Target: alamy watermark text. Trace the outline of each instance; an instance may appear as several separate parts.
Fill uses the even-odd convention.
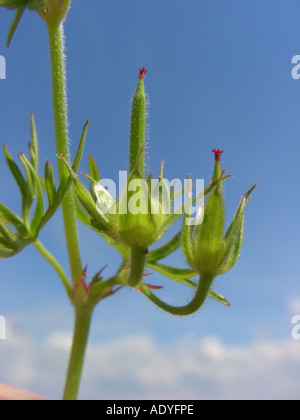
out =
[[[6,338],[6,320],[4,316],[0,315],[0,340],[5,340]]]
[[[0,79],[6,79],[6,61],[4,56],[0,55]]]

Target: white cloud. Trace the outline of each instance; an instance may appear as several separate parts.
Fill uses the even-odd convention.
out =
[[[97,344],[91,344],[88,351],[82,386],[81,398],[86,399],[238,399],[298,399],[300,395],[300,342],[291,339],[277,342],[260,340],[244,346],[238,345],[234,346],[225,344],[215,337],[200,339],[193,337],[182,337],[179,341],[164,345],[158,345],[147,333],[125,337]],[[1,365],[0,380],[54,398],[59,398],[66,366],[71,339],[70,335],[57,331],[50,336],[42,343],[33,342],[29,337],[9,331],[9,340],[0,342],[0,359]]]
[[[293,298],[295,299],[291,299],[289,303],[289,308],[293,316],[294,315],[300,315],[300,298]]]

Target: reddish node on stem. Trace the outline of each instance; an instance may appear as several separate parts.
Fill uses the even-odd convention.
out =
[[[139,70],[139,79],[144,79],[148,71],[148,70],[145,69],[145,67],[141,68]]]
[[[223,152],[223,150],[217,149],[213,149],[212,151],[215,155],[215,159],[216,161],[220,161],[221,159],[221,155]]]

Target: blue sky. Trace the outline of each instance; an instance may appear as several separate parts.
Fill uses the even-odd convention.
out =
[[[117,179],[119,170],[127,170],[131,97],[136,87],[138,67],[147,67],[149,171],[158,173],[161,160],[166,160],[165,177],[184,179],[186,174],[209,181],[213,166],[212,148],[224,149],[222,165],[234,177],[226,182],[225,195],[228,223],[242,195],[255,183],[259,184],[246,211],[245,239],[240,259],[232,271],[216,280],[215,289],[224,294],[233,306],[229,309],[209,300],[199,314],[186,319],[174,318],[155,308],[138,293],[125,290],[100,305],[95,314],[92,331],[90,357],[83,382],[81,397],[158,398],[187,398],[190,394],[195,398],[300,398],[299,384],[295,379],[300,372],[300,342],[291,340],[291,317],[300,312],[299,251],[299,181],[300,81],[291,79],[292,57],[300,54],[299,23],[300,6],[297,0],[286,2],[275,0],[253,1],[217,0],[210,2],[200,0],[102,1],[90,0],[87,6],[75,0],[66,24],[66,33],[71,149],[73,157],[84,122],[91,119],[81,172],[87,172],[87,154],[91,153],[98,163],[102,177]],[[5,342],[0,342],[0,361],[5,366],[0,379],[58,399],[62,388],[64,363],[67,357],[68,337],[72,328],[72,310],[55,275],[33,248],[29,247],[12,259],[1,261],[0,313],[7,318],[10,334]],[[0,144],[7,144],[12,154],[25,150],[29,137],[29,115],[34,110],[40,141],[40,162],[49,160],[55,165],[49,58],[45,24],[33,13],[26,13],[8,51],[4,42],[12,19],[12,13],[0,10],[0,54],[7,59],[7,80],[0,80]],[[113,273],[119,262],[119,256],[106,246],[97,235],[80,226],[82,255],[91,276],[108,262],[107,277]],[[41,239],[68,269],[59,212],[42,232]],[[0,160],[0,200],[15,210],[20,211],[18,192],[1,155]],[[189,292],[154,274],[150,281],[165,285],[162,296],[174,303],[188,298]],[[171,381],[173,386],[151,373],[152,360]],[[143,369],[143,358],[134,364],[136,349],[147,352],[148,362]],[[187,367],[178,368],[183,354],[194,367],[199,376]],[[184,258],[179,252],[168,260],[175,265],[184,266]],[[33,347],[39,355],[35,362],[23,355],[34,354]],[[102,366],[109,362],[114,366],[104,374]],[[275,370],[281,360],[281,383]],[[45,385],[43,378],[51,370],[51,380]],[[129,358],[121,362],[123,347]]]

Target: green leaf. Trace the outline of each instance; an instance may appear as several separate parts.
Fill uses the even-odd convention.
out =
[[[26,194],[23,198],[22,203],[22,215],[26,226],[29,226],[30,222],[29,223],[30,217],[31,207],[34,199],[35,197],[35,191],[34,178],[31,173],[31,172],[22,157],[25,156],[23,153],[18,155],[25,171],[27,183],[26,181]]]
[[[55,197],[52,204],[47,211],[42,220],[39,230],[44,226],[53,215],[57,209],[60,205],[72,182],[72,178],[78,175],[74,172],[78,170],[81,160],[83,154],[83,150],[89,121],[88,120],[84,126],[83,130],[75,158],[73,162],[72,169],[70,166],[65,160],[64,158],[60,157],[67,167],[70,174],[70,176],[64,176],[61,181],[56,192]],[[53,184],[51,188],[53,192]]]
[[[45,185],[49,203],[49,206],[52,206],[54,204],[56,195],[55,181],[54,178],[53,169],[49,161],[47,161],[45,165]]]
[[[38,140],[35,122],[34,114],[32,112],[31,116],[30,125],[31,131],[32,147],[30,147],[30,149],[31,163],[36,172],[38,171],[38,159],[39,153],[38,144]]]
[[[166,244],[155,250],[151,250],[148,254],[147,257],[147,261],[150,262],[155,262],[161,260],[165,258],[176,251],[180,246],[181,242],[181,231],[180,231],[169,241]]]
[[[7,39],[7,47],[9,47],[14,34],[19,23],[26,8],[26,5],[19,7],[16,12],[15,15],[12,25],[11,25]]]
[[[82,157],[85,143],[87,132],[88,126],[90,122],[89,119],[85,124],[83,130],[79,143],[76,155],[73,163],[72,168],[75,173],[78,171]]]
[[[39,176],[37,174],[35,170],[24,154],[20,156],[20,158],[25,168],[26,166],[31,173],[34,178],[36,187],[37,195],[37,199],[36,208],[31,224],[31,231],[33,236],[37,235],[38,227],[43,217],[44,213],[44,203],[43,196],[42,187],[39,180]]]
[[[0,0],[0,7],[6,7],[10,10],[18,9],[16,11],[16,13],[8,35],[7,40],[7,46],[9,47],[12,38],[14,34],[22,16],[27,6],[29,10],[33,10],[37,11],[46,6],[46,1],[48,0]]]
[[[79,200],[84,209],[85,209],[92,219],[91,222],[97,229],[104,231],[109,230],[110,226],[108,220],[103,217],[98,211],[95,203],[92,197],[87,189],[81,181],[79,180],[77,175],[64,158],[60,157],[66,166],[73,180],[75,188],[76,193]]]
[[[9,227],[4,224],[5,223],[0,222],[0,234],[5,241],[5,244],[10,248],[16,250],[18,248],[16,244],[17,240],[17,235],[9,229]]]
[[[181,278],[184,279],[195,276],[197,273],[189,269],[185,269],[177,268],[161,264],[155,263],[148,263],[148,261],[146,265],[150,268],[153,269],[162,274],[174,280]]]
[[[0,219],[14,226],[20,234],[28,234],[28,231],[22,219],[0,202]]]
[[[0,246],[0,258],[5,259],[3,258],[8,258],[14,256],[17,252],[7,248],[1,248]]]
[[[6,146],[4,144],[3,148],[6,161],[13,176],[21,192],[23,198],[27,197],[27,184],[19,168],[13,159],[8,150]]]

